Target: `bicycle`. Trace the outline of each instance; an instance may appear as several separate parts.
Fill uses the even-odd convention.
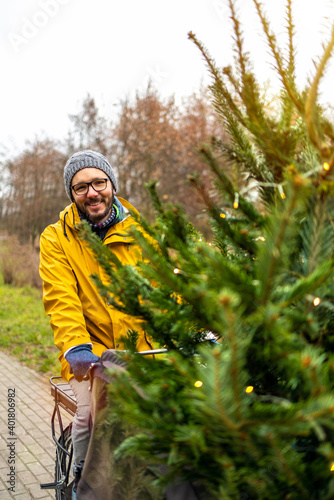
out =
[[[72,422],[65,427],[63,421],[61,410],[63,410],[73,418],[76,411],[76,400],[74,395],[68,382],[64,381],[61,376],[53,376],[50,378],[51,394],[54,399],[54,408],[51,420],[51,430],[52,438],[56,445],[55,472],[55,480],[51,483],[46,483],[39,485],[43,489],[55,489],[55,500],[71,500],[74,481],[74,477],[72,471],[73,447],[72,442]],[[168,349],[155,349],[157,350],[142,351],[138,354],[145,355],[153,355],[165,353]],[[115,352],[110,350],[103,353],[106,359],[108,352]],[[56,431],[56,419],[58,422],[59,431]],[[91,371],[93,377],[94,371]]]
[[[39,485],[43,489],[55,489],[55,500],[71,500],[74,480],[72,472],[73,444],[72,446],[72,421],[68,426],[64,427],[61,409],[65,410],[73,418],[76,411],[76,400],[69,384],[63,380],[61,376],[54,376],[50,378],[51,390],[51,395],[53,396],[55,405],[51,419],[51,428],[52,438],[56,445],[55,472],[54,471],[55,479],[53,483],[46,483]],[[57,417],[59,429],[58,434],[56,431],[56,417]]]
[[[116,351],[106,350],[98,362],[93,364],[86,376],[91,379],[92,395],[92,429],[89,448],[85,459],[89,466],[83,468],[79,486],[83,495],[82,498],[97,498],[105,500],[109,499],[110,481],[111,477],[108,473],[108,465],[112,455],[107,456],[103,461],[97,462],[98,468],[96,470],[96,459],[101,445],[110,451],[108,443],[100,435],[96,441],[96,433],[95,418],[106,405],[106,399],[107,385],[109,381],[108,374],[106,369],[117,366],[122,370],[125,365],[114,356]],[[72,442],[72,422],[64,428],[61,412],[61,408],[73,418],[76,411],[76,400],[69,384],[58,376],[50,377],[51,391],[55,404],[51,420],[52,438],[56,444],[55,477],[54,482],[40,485],[42,489],[55,489],[55,500],[71,500],[74,481],[74,476],[72,472],[73,447]],[[163,500],[209,500],[210,496],[201,486],[188,481],[179,481],[176,477],[176,481],[168,484],[164,491]],[[156,349],[137,353],[144,355],[153,355],[167,353],[168,349]],[[148,466],[147,470],[151,480],[155,473]],[[57,417],[59,427],[58,438],[56,432],[55,423]],[[100,469],[103,469],[99,475]]]

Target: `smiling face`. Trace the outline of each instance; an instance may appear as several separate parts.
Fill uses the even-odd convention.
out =
[[[90,184],[87,194],[79,196],[72,189],[72,195],[78,209],[90,223],[100,223],[105,222],[110,215],[115,193],[112,183],[106,174],[100,169],[91,167],[87,167],[78,171],[72,178],[71,186],[81,183],[89,183],[97,179],[103,179],[108,178],[107,187],[102,191],[96,192]]]

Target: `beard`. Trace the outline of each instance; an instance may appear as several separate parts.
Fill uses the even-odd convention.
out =
[[[100,222],[111,213],[111,207],[109,208],[106,207],[106,210],[101,214],[97,216],[95,216],[91,214],[86,210],[83,212],[81,210],[81,212],[86,220],[89,222],[96,224]]]
[[[105,209],[103,212],[96,215],[92,214],[86,206],[86,204],[78,204],[77,202],[77,207],[78,209],[86,220],[91,223],[96,224],[100,223],[103,220],[109,216],[111,212],[113,203],[114,201],[114,196],[112,196],[108,199],[103,200],[105,204]]]

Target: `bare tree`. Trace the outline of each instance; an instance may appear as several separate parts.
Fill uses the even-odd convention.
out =
[[[152,209],[145,186],[148,181],[155,181],[159,183],[158,191],[163,199],[181,203],[185,206],[190,217],[200,230],[207,232],[207,221],[198,217],[203,215],[204,206],[187,180],[188,175],[197,172],[207,186],[211,184],[211,175],[195,149],[202,143],[207,141],[220,130],[217,135],[222,136],[222,127],[216,119],[208,99],[204,91],[186,98],[181,105],[176,105],[174,97],[164,100],[160,99],[156,90],[149,85],[144,93],[136,96],[134,102],[126,100],[121,103],[121,109],[117,121],[108,127],[104,118],[100,116],[94,100],[88,95],[83,102],[81,112],[70,117],[75,129],[63,145],[49,139],[39,140],[27,144],[26,149],[15,157],[2,162],[2,176],[6,171],[6,182],[2,187],[0,195],[1,226],[11,234],[16,234],[21,240],[34,242],[44,227],[58,218],[59,212],[68,202],[63,185],[63,168],[68,156],[79,149],[92,148],[106,155],[110,160],[118,175],[120,188],[119,193],[135,205],[144,216],[151,218]]]
[[[68,115],[73,125],[73,133],[70,132],[69,145],[69,149],[73,151],[81,149],[93,149],[97,150],[103,154],[107,154],[107,147],[106,143],[107,131],[106,119],[100,116],[94,99],[88,94],[83,102],[81,111],[77,114],[73,115]]]
[[[158,191],[163,198],[175,202],[179,202],[185,205],[188,213],[194,221],[203,211],[203,205],[199,200],[187,181],[188,175],[196,172],[200,174],[206,183],[211,183],[211,178],[208,168],[202,161],[196,150],[200,143],[206,141],[222,127],[215,118],[214,112],[204,92],[193,95],[184,100],[182,106],[177,106],[173,97],[163,102],[159,97],[156,91],[149,85],[145,93],[136,97],[135,102],[131,103],[127,100],[122,103],[119,119],[111,131],[111,139],[112,143],[111,154],[113,163],[118,172],[120,191],[140,210],[143,215],[150,217],[151,211],[146,190],[144,186],[146,182],[154,180],[159,182]],[[204,230],[207,224],[202,224]]]
[[[29,143],[25,151],[5,163],[9,174],[9,183],[6,196],[3,202],[4,225],[9,234],[16,234],[23,241],[29,241],[33,244],[46,225],[57,220],[60,211],[67,202],[63,184],[63,167],[67,159],[54,142],[49,139],[41,141],[37,139],[34,143]]]

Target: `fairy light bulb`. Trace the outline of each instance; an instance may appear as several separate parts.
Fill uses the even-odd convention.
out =
[[[181,271],[177,268],[174,268],[173,272],[175,273],[173,274],[179,274],[180,272]]]
[[[278,187],[278,188],[280,195],[281,198],[284,199],[286,198],[286,196],[283,190],[283,188],[280,184]]]
[[[321,299],[319,297],[315,297],[317,298],[314,298],[313,302],[314,306],[318,306],[321,302]]]
[[[239,206],[239,193],[236,192],[235,195],[233,206],[234,209],[237,209]]]
[[[199,380],[195,382],[194,385],[197,389],[198,388],[202,387],[203,383],[203,382]]]
[[[323,164],[323,168],[327,171],[330,170],[330,166],[328,162],[324,162]]]
[[[246,387],[245,391],[247,394],[251,394],[249,393],[253,392],[254,388],[253,386],[248,386],[249,387]]]
[[[330,471],[334,471],[334,462],[332,462],[330,469]]]
[[[226,214],[224,213],[220,213],[220,217],[222,218],[226,218]]]

